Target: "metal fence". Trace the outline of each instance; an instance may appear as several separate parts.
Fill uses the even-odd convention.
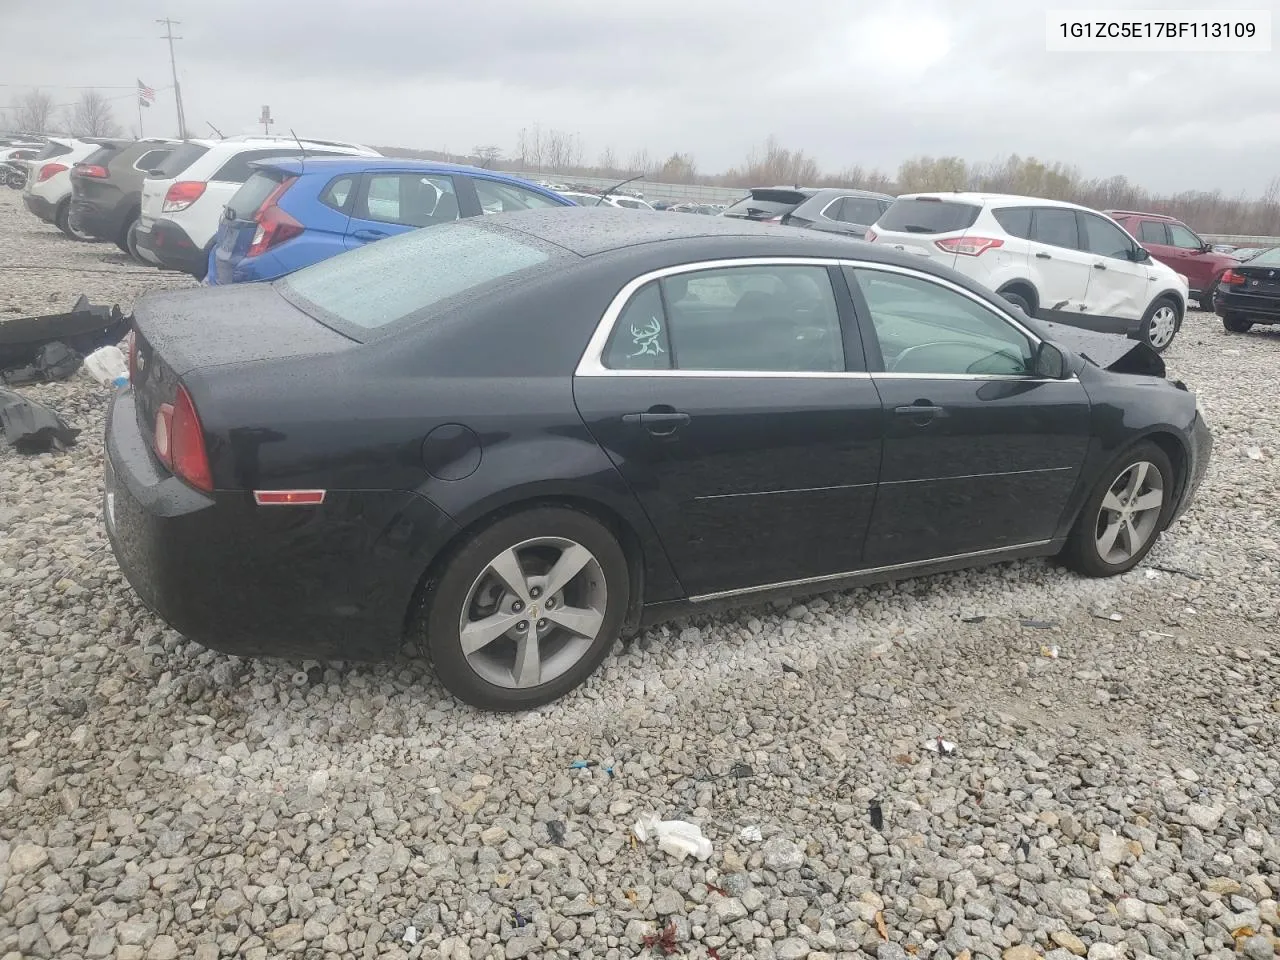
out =
[[[660,200],[711,203],[733,203],[748,194],[746,188],[722,187],[688,184],[673,184],[644,180],[638,180],[624,186],[623,190],[642,193],[647,201]],[[599,178],[557,174],[510,171],[513,175],[530,180],[563,185],[567,187],[578,186],[605,189],[615,186],[621,178]]]

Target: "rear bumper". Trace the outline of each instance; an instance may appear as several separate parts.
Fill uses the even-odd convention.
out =
[[[185,272],[202,278],[207,268],[207,256],[204,250],[198,247],[182,227],[173,221],[156,219],[148,228],[140,226],[136,234],[138,249],[146,259],[161,266]]]
[[[1280,323],[1280,295],[1273,296],[1227,292],[1220,285],[1213,294],[1213,310],[1219,317],[1234,316],[1245,317],[1256,322],[1267,323]]]
[[[137,423],[133,392],[127,388],[114,396],[107,418],[103,508],[108,538],[123,573],[144,604],[184,636],[211,649],[236,655],[376,660],[398,653],[419,579],[434,553],[457,531],[452,521],[429,502],[413,494],[389,492],[335,492],[318,508],[257,507],[247,492],[200,493],[166,471],[153,456]]]
[[[47,199],[31,193],[24,193],[23,198],[24,204],[29,211],[45,222],[54,223],[56,215],[56,205]]]

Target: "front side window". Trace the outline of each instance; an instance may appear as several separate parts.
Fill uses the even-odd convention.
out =
[[[972,375],[1030,375],[1034,368],[1034,352],[1031,339],[998,314],[963,294],[923,278],[864,268],[846,268],[851,283],[863,293],[887,373],[920,375]]]
[[[1074,210],[1066,208],[1035,208],[1033,216],[1032,239],[1043,244],[1070,249],[1079,249],[1079,234]]]
[[[559,206],[555,200],[534,191],[514,185],[481,178],[477,178],[473,181],[480,205],[485,214],[494,214]]]
[[[1180,249],[1199,250],[1204,246],[1200,238],[1183,225],[1174,223],[1168,225],[1169,232],[1172,245]]]
[[[369,175],[363,211],[357,211],[357,218],[415,227],[421,227],[455,221],[461,216],[452,177],[414,173],[378,173]]]
[[[1130,260],[1133,247],[1132,240],[1121,228],[1099,216],[1083,213],[1079,213],[1084,241],[1084,248],[1087,252],[1115,259]]]
[[[646,285],[632,297],[616,323],[602,358],[610,369],[769,372],[837,372],[845,370],[844,347],[834,293],[825,267],[780,264],[693,271],[669,276]]]
[[[1139,238],[1141,242],[1167,246],[1169,242],[1165,224],[1161,222],[1147,220],[1140,223],[1139,230]]]

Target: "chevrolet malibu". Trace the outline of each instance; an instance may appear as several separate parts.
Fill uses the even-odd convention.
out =
[[[422,647],[448,691],[474,706],[511,711],[549,702],[585,682],[624,630],[720,604],[802,594],[1019,558],[1054,555],[1086,577],[1131,570],[1190,502],[1205,471],[1212,443],[1191,391],[1165,379],[1162,359],[1141,342],[1033,321],[1007,301],[944,267],[845,238],[718,218],[682,218],[608,209],[565,208],[462,221],[404,235],[318,263],[275,282],[161,294],[138,304],[130,353],[131,385],[114,397],[106,432],[105,523],[117,559],[140,598],[178,631],[213,649],[247,655],[368,659],[395,656],[407,634]]]

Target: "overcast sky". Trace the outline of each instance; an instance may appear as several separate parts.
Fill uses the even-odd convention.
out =
[[[676,151],[693,153],[700,170],[717,172],[738,163],[770,133],[834,170],[856,164],[893,171],[906,158],[931,153],[985,162],[1014,152],[1074,164],[1090,177],[1120,174],[1156,190],[1214,189],[1256,195],[1280,172],[1280,62],[1276,53],[1122,54],[1046,53],[1045,9],[1191,8],[1191,4],[1014,0],[651,0],[471,0],[467,3],[424,0],[55,0],[0,0],[0,107],[25,86],[40,85],[65,103],[78,96],[74,86],[129,87],[138,77],[158,91],[156,106],[143,114],[148,135],[177,132],[167,49],[155,16],[179,18],[178,69],[190,129],[207,134],[209,120],[227,134],[252,132],[262,104],[270,104],[278,131],[458,152],[491,143],[513,153],[520,127],[557,128],[580,136],[588,161],[610,146],[623,159],[642,146],[658,159]],[[137,127],[137,112],[129,89],[105,90],[125,127]],[[1277,10],[1280,0],[1199,1],[1199,8]]]

